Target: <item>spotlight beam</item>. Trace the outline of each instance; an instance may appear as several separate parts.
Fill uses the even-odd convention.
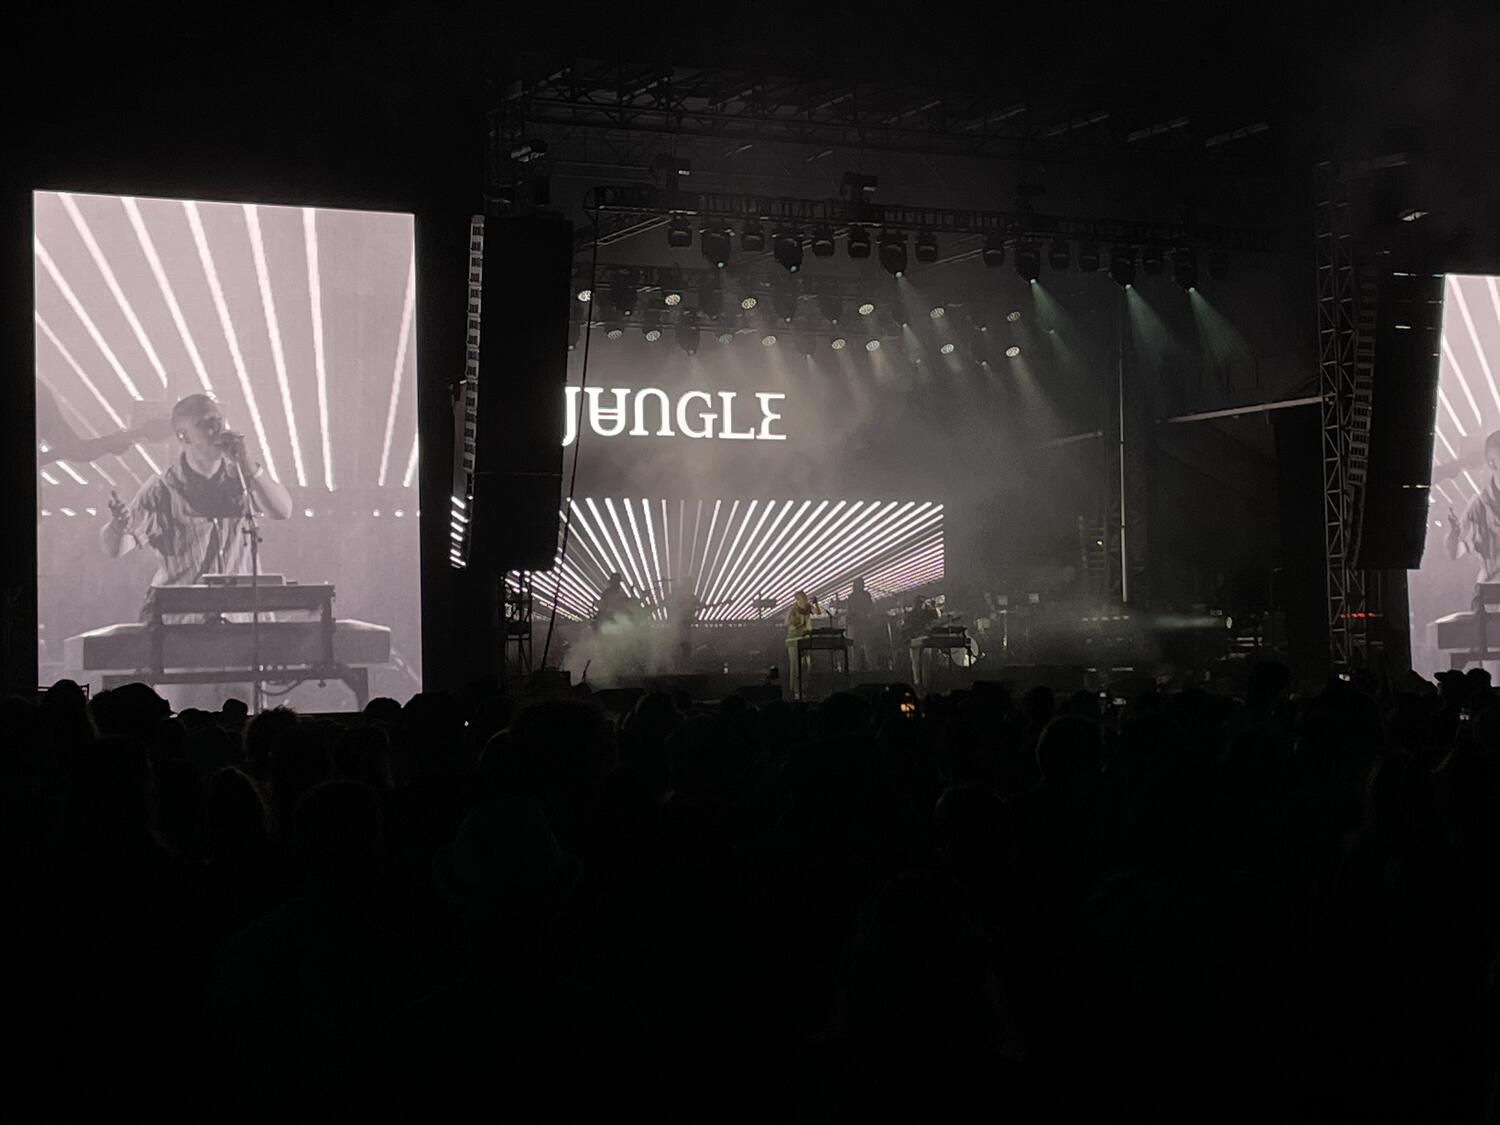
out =
[[[304,208],[302,212],[305,253],[307,265],[314,365],[325,487],[330,491],[334,490],[334,472],[330,433],[322,308],[318,237],[316,227],[316,209]]]
[[[379,472],[377,482],[380,487],[385,487],[396,417],[402,386],[406,357],[408,350],[413,317],[415,294],[415,243],[413,243],[413,251],[408,273],[400,326],[393,369],[392,388],[387,413]]]
[[[181,340],[204,392],[212,393],[213,388],[203,360],[183,314],[152,239],[143,219],[136,198],[123,196],[122,202],[137,239],[155,278]]]
[[[104,254],[87,222],[70,193],[59,193],[58,197],[136,338],[158,376],[164,390],[168,385],[167,372],[128,299],[123,291],[107,258]]]
[[[1435,427],[1436,436],[1448,452],[1450,457],[1454,460],[1458,460],[1458,454],[1443,432],[1440,427]]]
[[[245,204],[243,208],[271,351],[274,368],[292,450],[295,476],[299,487],[307,488],[307,479],[287,373],[283,345],[265,253],[257,205]]]
[[[144,398],[120,361],[39,238],[34,236],[33,242],[35,255],[51,278],[125,388],[129,396],[138,402]]]
[[[184,207],[203,271],[205,275],[242,392],[251,415],[252,424],[261,447],[267,469],[273,480],[281,481],[241,351],[214,260],[208,244],[197,205],[191,201],[184,201]]]

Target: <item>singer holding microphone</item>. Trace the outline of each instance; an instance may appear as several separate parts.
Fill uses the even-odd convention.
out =
[[[793,603],[785,619],[787,629],[786,638],[789,666],[788,685],[794,699],[802,699],[803,690],[804,655],[799,641],[811,632],[813,615],[823,613],[816,599],[810,599],[805,591],[799,590],[794,593]]]
[[[179,400],[171,411],[171,428],[180,449],[175,462],[147,481],[128,504],[111,493],[111,520],[100,529],[99,540],[104,553],[113,559],[141,546],[155,551],[160,559],[152,586],[188,585],[200,582],[205,574],[249,574],[251,548],[245,526],[246,493],[256,513],[279,521],[292,515],[292,495],[248,455],[244,436],[228,429],[218,404],[208,394],[194,393]]]

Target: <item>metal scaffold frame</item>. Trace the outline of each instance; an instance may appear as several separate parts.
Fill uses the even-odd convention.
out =
[[[1356,367],[1360,364],[1357,296],[1348,183],[1340,164],[1328,160],[1315,166],[1315,241],[1318,306],[1317,319],[1321,405],[1327,619],[1330,659],[1336,672],[1364,662],[1368,650],[1366,575],[1352,565],[1358,489],[1363,479],[1362,451],[1368,447],[1368,367],[1364,386],[1366,409],[1361,411]],[[1356,434],[1362,420],[1364,440]]]

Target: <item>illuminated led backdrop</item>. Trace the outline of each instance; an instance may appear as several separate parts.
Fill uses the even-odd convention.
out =
[[[207,391],[219,402],[229,426],[247,434],[253,454],[294,495],[293,519],[262,522],[262,569],[296,581],[334,583],[336,615],[390,627],[394,665],[372,672],[372,690],[407,697],[420,686],[413,221],[410,215],[41,192],[34,196],[40,662],[44,681],[77,671],[63,667],[63,639],[92,628],[136,620],[157,558],[147,549],[108,559],[96,543],[112,489],[125,501],[178,455],[170,435],[152,428],[184,394]],[[48,444],[96,438],[144,427],[150,432],[121,451],[85,460],[58,460]],[[351,700],[341,688],[308,686],[291,698],[308,707],[347,707]]]
[[[1481,492],[1491,487],[1491,473],[1485,462],[1484,449],[1487,436],[1500,430],[1500,285],[1495,277],[1453,275],[1446,278],[1440,351],[1439,403],[1436,422],[1431,513],[1422,567],[1409,576],[1414,669],[1428,675],[1447,664],[1447,655],[1434,647],[1431,623],[1441,616],[1469,610],[1479,569],[1477,557],[1468,554],[1450,560],[1446,542],[1451,512],[1460,517]]]

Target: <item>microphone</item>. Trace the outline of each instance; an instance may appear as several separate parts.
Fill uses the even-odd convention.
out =
[[[230,451],[237,451],[243,447],[245,439],[244,434],[231,430],[223,430],[212,438],[213,444],[219,448]]]

